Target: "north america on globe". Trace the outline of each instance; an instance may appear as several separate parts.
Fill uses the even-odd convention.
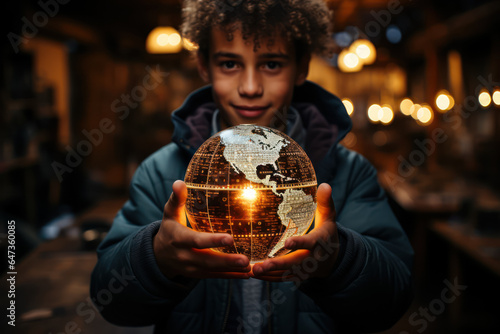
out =
[[[291,138],[277,130],[266,127],[245,124],[229,128],[218,133],[207,140],[197,151],[191,160],[186,173],[185,180],[188,190],[186,210],[190,224],[196,231],[218,233],[230,233],[233,237],[235,245],[216,248],[214,250],[227,253],[237,253],[246,255],[252,263],[261,262],[268,258],[286,254],[289,250],[284,248],[285,240],[292,236],[302,235],[307,232],[313,220],[316,208],[316,197],[317,181],[313,166],[303,149]]]

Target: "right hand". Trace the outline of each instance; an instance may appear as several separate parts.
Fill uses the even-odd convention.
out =
[[[170,279],[179,276],[194,278],[249,278],[251,269],[248,258],[240,254],[229,254],[217,252],[209,248],[233,245],[233,237],[226,233],[211,233],[194,231],[186,226],[185,207],[187,196],[187,187],[183,181],[178,180],[173,185],[173,192],[165,206],[161,225],[153,240],[153,247],[156,259],[160,269],[165,276]]]

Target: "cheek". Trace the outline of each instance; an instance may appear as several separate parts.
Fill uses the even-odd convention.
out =
[[[276,98],[276,102],[278,102],[281,104],[287,104],[291,101],[293,94],[294,85],[290,83],[290,81],[286,80],[288,81],[283,81],[278,84],[271,85],[272,89],[272,93],[275,98]]]
[[[227,82],[221,81],[217,81],[212,84],[213,93],[214,91],[214,96],[217,100],[222,102],[229,97],[231,90],[232,85],[225,83]]]

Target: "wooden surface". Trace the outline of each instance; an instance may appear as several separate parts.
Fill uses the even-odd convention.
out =
[[[394,173],[386,171],[379,171],[378,178],[381,185],[396,202],[404,209],[411,212],[417,212],[421,214],[429,214],[454,213],[458,211],[465,200],[472,200],[477,207],[492,209],[500,209],[500,200],[499,196],[486,186],[455,177],[445,171],[433,174],[413,174],[409,177],[403,177]]]
[[[414,272],[417,286],[424,287],[427,278],[427,243],[429,228],[438,219],[448,219],[455,215],[460,215],[462,220],[476,220],[475,215],[478,209],[495,210],[500,211],[500,197],[487,187],[464,179],[446,170],[439,170],[433,173],[416,172],[406,177],[387,171],[380,171],[378,177],[381,185],[392,199],[404,210],[414,223],[411,227],[413,231],[410,236],[410,240],[415,251],[414,264]],[[439,231],[452,242],[456,241],[457,235],[454,231],[449,231],[444,227],[438,227]]]
[[[445,222],[435,222],[430,229],[446,240],[456,249],[463,252],[474,260],[490,270],[500,278],[500,237],[478,235],[466,225],[458,224],[452,224]]]
[[[104,200],[97,205],[88,210],[77,217],[77,225],[81,224],[83,221],[93,219],[98,219],[112,223],[117,213],[121,208],[126,201],[126,198],[117,198],[113,199]]]
[[[0,323],[0,333],[44,334],[76,333],[109,334],[141,334],[152,333],[152,328],[127,328],[114,326],[106,322],[93,307],[90,301],[89,292],[90,276],[97,260],[96,252],[92,251],[84,251],[82,240],[69,237],[61,237],[41,244],[38,248],[16,265],[16,327],[8,326],[5,315]],[[124,200],[104,201],[81,216],[85,219],[95,218],[112,219]],[[30,321],[21,320],[29,312],[42,309],[59,310],[56,314],[41,319]],[[3,296],[8,289],[7,280],[7,275],[3,274],[0,285]],[[2,296],[2,308],[7,298]]]

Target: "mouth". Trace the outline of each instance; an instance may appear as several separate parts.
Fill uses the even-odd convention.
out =
[[[232,105],[232,106],[239,115],[246,118],[254,118],[258,117],[262,115],[267,111],[270,106],[268,105],[264,106],[252,105]]]

